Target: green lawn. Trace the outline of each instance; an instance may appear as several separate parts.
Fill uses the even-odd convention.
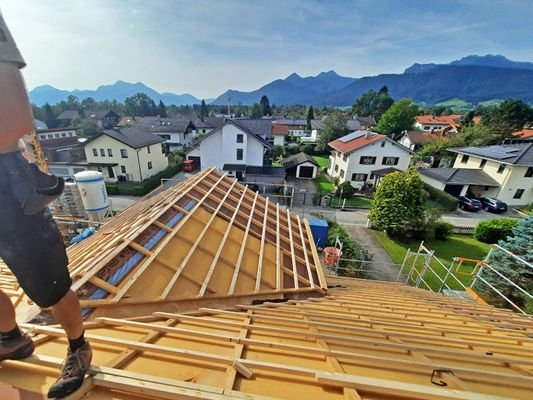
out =
[[[319,192],[322,196],[323,195],[327,194],[335,190],[333,185],[325,176],[321,175],[314,179],[314,182],[318,193]]]
[[[358,196],[347,199],[346,200],[345,206],[347,207],[364,208],[370,208],[371,206],[371,199],[366,197],[361,196]],[[335,197],[331,199],[331,206],[342,206],[344,199],[339,199],[339,197]]]
[[[319,165],[320,169],[322,169],[326,167],[328,167],[329,161],[329,157],[327,156],[318,156],[314,155],[313,158]]]
[[[490,245],[478,241],[472,237],[460,235],[453,235],[447,241],[431,240],[425,241],[424,245],[427,249],[435,251],[435,255],[444,265],[449,266],[452,262],[452,258],[457,257],[461,257],[475,259],[483,259],[490,249]],[[372,233],[377,240],[384,248],[395,263],[402,265],[407,249],[417,251],[420,244],[420,241],[413,241],[408,243],[404,243],[390,238],[383,232],[372,231]],[[433,290],[437,291],[441,287],[441,282],[429,269],[423,278]],[[472,275],[458,273],[454,270],[454,275],[464,284],[468,286],[473,279]],[[430,265],[443,280],[447,271],[435,261],[432,261]],[[447,285],[451,288],[457,290],[463,290],[454,278],[450,277],[447,281]],[[469,263],[462,267],[460,272],[468,273],[472,271],[473,263]],[[416,265],[416,270],[420,271],[424,262],[419,258]],[[413,272],[414,279],[411,283],[416,279],[417,273]],[[420,286],[426,288],[422,282]]]

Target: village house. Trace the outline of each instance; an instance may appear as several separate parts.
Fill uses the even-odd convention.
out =
[[[168,167],[168,162],[161,144],[165,140],[141,127],[119,128],[103,131],[98,135],[86,141],[84,147],[85,154],[88,165],[96,166],[99,171],[103,173],[105,177],[111,180],[140,182],[160,172]]]
[[[453,168],[433,168],[419,170],[422,179],[428,184],[454,196],[467,195],[478,197],[494,197],[510,205],[515,206],[527,205],[533,201],[533,143],[514,143],[512,144],[472,147],[454,148],[448,150],[457,154]]]
[[[209,117],[202,119],[198,119],[194,121],[194,124],[196,128],[196,134],[204,134],[208,133],[212,130],[221,125],[225,122],[225,118],[223,117]]]
[[[415,116],[415,122],[414,127],[423,131],[445,131],[449,134],[453,134],[457,133],[461,125],[463,119],[463,115],[459,114],[451,114],[453,115],[441,116],[427,115]]]
[[[424,145],[430,142],[437,140],[447,140],[440,134],[431,132],[423,131],[403,131],[399,140],[398,141],[399,143],[413,151],[417,151]]]
[[[90,111],[86,111],[85,114],[88,119],[92,121],[100,128],[106,129],[110,129],[118,125],[120,120],[120,116],[115,112],[111,110],[92,110]]]
[[[215,167],[232,177],[250,182],[250,175],[256,180],[270,181],[274,175],[274,181],[280,183],[284,182],[284,169],[280,167],[274,167],[264,164],[264,157],[267,150],[272,147],[266,139],[266,125],[260,122],[265,120],[228,119],[225,123],[205,135],[186,153],[187,159],[192,160],[203,169]],[[272,129],[272,125],[268,125],[268,129]]]
[[[286,125],[281,124],[274,122],[272,125],[273,145],[277,145],[284,146],[286,142],[286,139],[289,133],[289,127]]]
[[[285,169],[287,176],[298,178],[304,178],[313,179],[316,177],[319,167],[318,163],[314,160],[312,156],[302,152],[296,154],[283,159],[282,164]]]
[[[356,131],[327,144],[334,150],[330,154],[328,173],[332,178],[338,178],[339,183],[348,182],[357,189],[361,189],[365,186],[377,184],[380,177],[387,173],[407,169],[411,163],[412,151],[384,135],[368,131]]]
[[[143,118],[136,118],[136,122],[134,126],[145,129],[147,129],[152,133],[164,139],[164,144],[167,152],[170,152],[176,149],[183,149],[191,146],[196,132],[196,127],[190,119],[182,118],[141,117]]]
[[[56,119],[61,122],[62,125],[69,124],[75,119],[81,117],[79,111],[77,110],[66,110],[59,114],[59,115]]]

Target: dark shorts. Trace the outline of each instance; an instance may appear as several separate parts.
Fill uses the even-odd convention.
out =
[[[55,223],[48,209],[33,215],[25,215],[17,201],[13,196],[10,182],[5,168],[0,167],[0,256],[10,269],[29,298],[42,308],[53,306],[68,292],[72,283],[67,267],[68,261],[63,241]]]

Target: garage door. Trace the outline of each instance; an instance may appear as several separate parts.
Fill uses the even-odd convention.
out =
[[[463,187],[463,185],[446,185],[444,189],[445,192],[455,197],[459,197],[460,194]]]
[[[195,164],[196,169],[201,167],[200,158],[201,157],[189,156],[188,157],[189,160],[193,160]]]
[[[314,167],[302,166],[301,165],[299,172],[299,177],[302,178],[313,178]]]

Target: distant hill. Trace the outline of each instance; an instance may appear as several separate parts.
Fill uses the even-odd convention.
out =
[[[404,73],[423,73],[439,66],[447,65],[456,66],[475,66],[490,67],[516,69],[528,69],[533,70],[533,63],[527,62],[512,61],[501,55],[488,55],[482,56],[474,55],[470,55],[457,60],[453,61],[448,64],[436,64],[432,63],[428,64],[421,64],[415,63],[404,71]]]
[[[270,103],[281,104],[295,104],[300,103],[303,99],[312,98],[321,94],[340,89],[356,81],[356,78],[342,77],[332,70],[327,72],[323,72],[315,76],[303,77],[295,73],[291,74],[287,78],[276,80],[252,92],[245,92],[233,90],[229,90],[224,93],[211,102],[211,104],[226,104],[229,97],[232,104],[252,104],[259,101],[264,94],[269,98]]]
[[[78,97],[80,101],[88,97],[93,97],[96,101],[111,100],[115,100],[122,102],[128,97],[140,92],[147,94],[157,103],[161,100],[167,105],[176,104],[174,105],[199,104],[200,100],[189,94],[160,93],[140,82],[134,83],[125,82],[120,80],[111,85],[104,85],[100,86],[95,90],[80,90],[76,89],[72,91],[58,89],[48,85],[38,86],[29,92],[30,101],[34,104],[41,106],[47,103],[54,104],[66,99],[70,95],[74,95]]]

